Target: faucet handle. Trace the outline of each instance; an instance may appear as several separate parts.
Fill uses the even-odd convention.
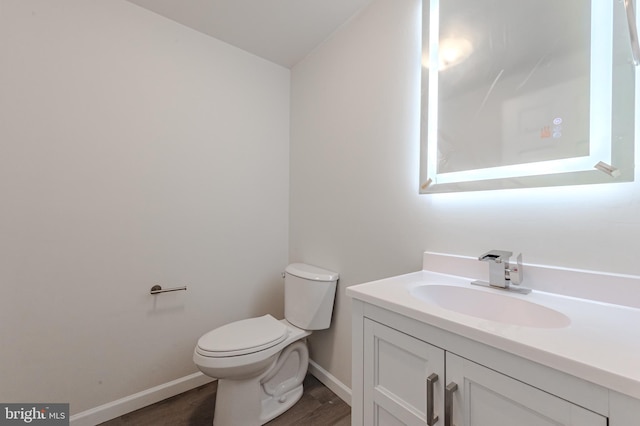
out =
[[[519,253],[516,259],[516,264],[507,269],[509,275],[508,276],[511,283],[515,285],[518,285],[522,283],[524,274],[523,272],[522,259],[522,255],[523,254]]]

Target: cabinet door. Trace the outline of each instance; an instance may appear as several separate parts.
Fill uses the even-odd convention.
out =
[[[444,354],[443,350],[369,319],[365,319],[364,328],[364,376],[363,413],[365,425],[376,425],[393,426],[400,425],[423,426],[429,424],[443,425]],[[434,373],[438,375],[438,380],[433,382],[433,417],[439,416],[439,423],[427,421],[427,378]]]
[[[446,384],[456,383],[458,387],[452,396],[453,409],[452,425],[459,426],[586,426],[607,426],[607,418],[533,387],[451,353],[446,354]]]

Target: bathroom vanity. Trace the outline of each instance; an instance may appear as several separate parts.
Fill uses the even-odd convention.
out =
[[[587,426],[640,426],[640,305],[640,278],[524,264],[525,285],[534,289],[530,294],[515,294],[502,290],[472,286],[470,281],[487,278],[488,268],[474,258],[425,253],[423,271],[350,287],[346,291],[353,301],[352,425],[525,426],[558,425]]]

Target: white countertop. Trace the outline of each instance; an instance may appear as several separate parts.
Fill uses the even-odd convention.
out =
[[[380,307],[494,347],[630,396],[640,399],[640,309],[636,308],[535,290],[526,296],[494,289],[472,286],[469,282],[482,277],[468,278],[424,270],[422,271],[348,287],[346,291],[348,296]],[[455,312],[412,296],[410,292],[413,287],[429,284],[471,287],[479,291],[496,292],[542,305],[565,314],[572,322],[564,328],[539,328],[519,326],[487,320]]]

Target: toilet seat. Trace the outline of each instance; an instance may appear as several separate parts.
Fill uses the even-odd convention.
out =
[[[197,351],[200,355],[214,358],[239,356],[262,351],[277,345],[286,339],[288,335],[288,329],[282,322],[267,314],[261,317],[252,318],[238,321],[222,326],[207,333],[198,340]]]

